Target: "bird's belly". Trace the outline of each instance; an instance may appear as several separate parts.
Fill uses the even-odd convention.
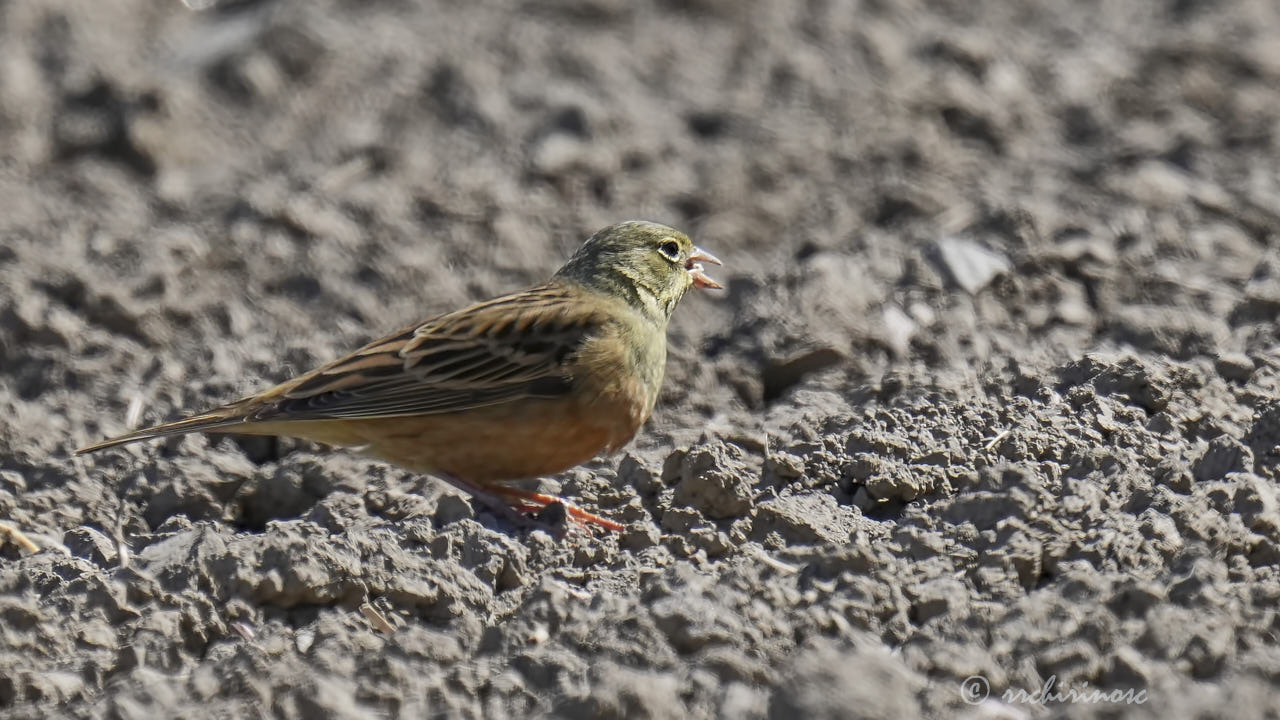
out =
[[[632,438],[647,415],[625,404],[598,400],[589,405],[558,399],[476,409],[461,413],[307,423],[313,427],[295,434],[324,443],[361,447],[362,452],[417,472],[442,473],[479,483],[539,477],[558,473],[587,461],[604,451],[615,451]]]

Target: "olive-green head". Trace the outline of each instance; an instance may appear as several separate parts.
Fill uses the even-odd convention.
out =
[[[590,289],[624,299],[653,319],[663,322],[669,319],[677,304],[690,287],[717,288],[722,287],[705,274],[702,262],[721,264],[717,258],[695,246],[685,234],[671,227],[646,221],[627,221],[603,229],[591,236],[557,273],[555,277],[574,282]]]

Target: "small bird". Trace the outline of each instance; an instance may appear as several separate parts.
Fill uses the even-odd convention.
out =
[[[561,472],[628,444],[653,410],[665,372],[667,324],[680,300],[691,287],[719,289],[720,285],[705,274],[703,263],[722,263],[673,227],[631,220],[594,233],[550,280],[533,288],[437,316],[370,343],[348,355],[260,393],[181,420],[140,429],[75,451],[84,454],[139,440],[197,432],[287,436],[348,448],[420,473],[431,474],[500,509],[533,514],[558,503],[576,523],[621,531],[622,525],[590,513],[560,498],[521,488],[512,483]]]

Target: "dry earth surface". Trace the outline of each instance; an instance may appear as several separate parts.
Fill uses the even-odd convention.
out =
[[[1280,503],[1280,337],[1280,6],[1272,0],[812,0],[238,1],[196,13],[174,2],[0,1],[0,515],[46,549],[0,548],[0,717],[568,718],[1259,717],[1280,714]],[[630,526],[618,536],[564,538],[513,527],[424,479],[353,455],[289,441],[179,439],[70,460],[69,449],[139,421],[160,421],[264,387],[400,325],[542,279],[593,229],[633,216],[677,224],[726,260],[727,292],[686,299],[674,322],[668,380],[656,416],[627,453],[548,481]],[[1052,677],[1059,689],[1145,690],[1142,704],[1002,702],[1005,690],[1036,690]],[[991,699],[967,705],[959,684],[975,674],[990,681]]]

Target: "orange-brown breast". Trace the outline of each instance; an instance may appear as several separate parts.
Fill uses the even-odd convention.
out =
[[[350,420],[334,420],[264,423],[252,429],[256,432],[289,435],[328,444],[358,448],[362,452],[417,472],[446,474],[479,483],[532,478],[558,473],[587,461],[601,453],[614,451],[632,439],[645,417],[618,400],[599,398],[587,401],[575,396],[553,399],[532,399],[453,414]]]

